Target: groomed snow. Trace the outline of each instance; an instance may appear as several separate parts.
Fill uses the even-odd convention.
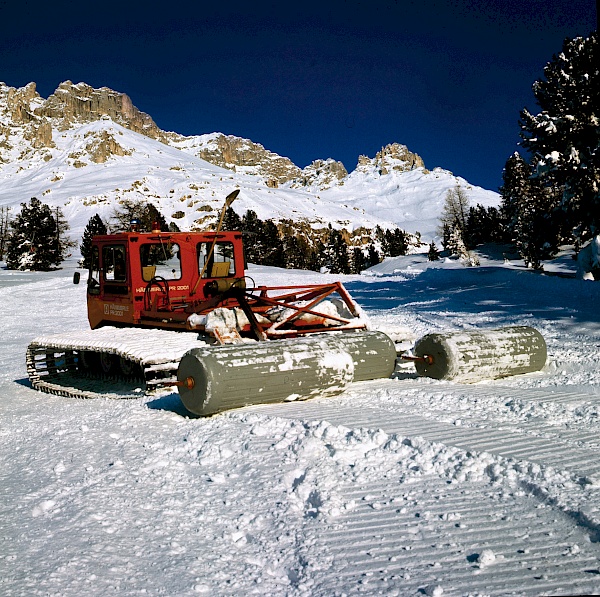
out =
[[[36,336],[86,329],[85,285],[72,286],[72,262],[64,270],[42,274],[1,270],[0,413],[0,593],[5,596],[262,595],[303,596],[380,595],[579,595],[600,593],[600,440],[600,358],[599,285],[573,278],[576,262],[565,256],[549,268],[554,275],[541,275],[524,269],[521,264],[481,255],[482,267],[466,268],[454,261],[431,264],[418,255],[390,260],[362,275],[342,277],[346,286],[375,326],[409,342],[427,333],[528,324],[540,330],[548,343],[549,361],[542,372],[467,386],[415,377],[412,365],[402,365],[392,379],[355,384],[338,396],[276,405],[250,407],[203,419],[188,416],[175,392],[129,400],[78,400],[36,393],[27,385],[24,354],[28,341]],[[250,274],[257,282],[272,285],[339,279],[315,273],[251,267]]]

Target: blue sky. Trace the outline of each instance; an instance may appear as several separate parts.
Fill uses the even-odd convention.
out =
[[[531,86],[553,54],[560,52],[564,38],[589,34],[596,26],[595,0],[486,0],[333,2],[307,0],[284,8],[283,2],[174,2],[161,4],[107,1],[100,3],[51,2],[41,6],[30,0],[19,2],[0,1],[3,34],[0,43],[0,80],[16,88],[34,80],[42,97],[50,95],[62,81],[82,82],[127,93],[139,109],[150,114],[161,128],[189,135],[217,132],[248,138],[304,167],[315,159],[332,157],[353,171],[360,154],[373,156],[384,144],[400,142],[423,158],[428,168],[443,167],[486,189],[498,190],[505,161],[517,148],[519,111],[524,107],[535,109]]]

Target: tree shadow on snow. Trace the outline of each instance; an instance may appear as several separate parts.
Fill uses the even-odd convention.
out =
[[[597,324],[597,305],[600,300],[600,285],[580,280],[540,275],[529,270],[523,271],[502,267],[481,266],[451,269],[431,268],[418,275],[406,277],[400,271],[397,276],[386,276],[370,282],[355,280],[346,282],[345,286],[359,305],[369,311],[401,310],[406,307],[407,313],[442,314],[489,314],[491,324],[498,326],[510,324],[517,318],[528,318],[534,317],[551,321],[561,320],[569,325],[585,323]]]

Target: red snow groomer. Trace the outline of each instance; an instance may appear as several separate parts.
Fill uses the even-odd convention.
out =
[[[139,232],[134,224],[131,231],[94,237],[86,293],[90,330],[33,339],[27,350],[27,369],[34,389],[66,396],[135,395],[135,389],[177,384],[184,406],[193,413],[205,415],[244,405],[300,399],[341,392],[350,382],[391,377],[398,355],[393,341],[383,333],[369,330],[363,313],[340,282],[315,285],[269,287],[256,285],[245,273],[242,233],[220,231],[225,210],[237,195],[238,190],[227,197],[216,232]],[[546,361],[545,344],[540,334],[531,328],[518,327],[482,332],[425,336],[414,348],[417,373],[443,379],[467,381],[539,370]]]

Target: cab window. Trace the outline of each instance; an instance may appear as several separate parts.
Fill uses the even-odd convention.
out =
[[[111,282],[125,282],[127,278],[126,273],[126,256],[125,247],[122,245],[112,245],[108,246],[104,246],[102,250],[102,259],[104,280]]]
[[[96,295],[100,293],[100,267],[99,250],[97,246],[93,246],[92,249],[88,279],[88,290],[89,294]]]
[[[233,276],[235,272],[234,253],[234,247],[232,242],[216,242],[211,255],[212,242],[198,243],[197,249],[199,273],[202,273],[202,278],[209,278],[228,277]]]
[[[180,248],[177,243],[165,242],[143,244],[140,247],[140,259],[142,270],[142,277],[144,281],[149,282],[156,277],[160,277],[166,280],[176,280],[181,279],[181,263]]]

